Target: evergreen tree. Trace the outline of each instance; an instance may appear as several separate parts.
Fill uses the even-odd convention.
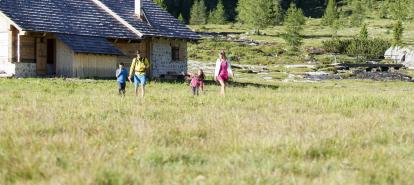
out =
[[[403,20],[408,19],[410,10],[410,5],[412,2],[412,0],[389,0],[388,4],[387,2],[389,8],[389,12],[392,18],[396,20]]]
[[[337,18],[338,17],[336,7],[336,1],[334,0],[329,0],[328,3],[327,7],[325,11],[325,13],[323,17],[323,25],[327,26],[329,25],[333,25],[333,24]]]
[[[191,9],[191,11],[190,24],[195,25],[201,25],[206,24],[207,20],[207,18],[206,7],[204,3],[204,0],[196,0],[193,5]]]
[[[368,34],[367,24],[363,24],[363,26],[361,28],[359,35],[359,39],[364,40],[368,40],[369,32]]]
[[[395,46],[401,46],[402,44],[402,39],[404,28],[402,22],[403,21],[398,20],[394,26],[393,31],[393,40],[392,44]]]
[[[239,14],[237,19],[242,23],[246,24],[254,28],[256,33],[259,33],[260,29],[262,29],[275,24],[277,22],[277,18],[280,18],[280,11],[275,9],[280,6],[274,4],[280,1],[268,0],[239,0],[237,10]]]
[[[166,10],[167,8],[167,6],[164,0],[155,0],[153,1],[164,9]]]
[[[283,21],[283,10],[281,6],[280,0],[274,0],[273,2],[273,6],[271,18],[273,19],[273,24],[271,25],[280,25]]]
[[[354,0],[352,4],[352,13],[350,21],[352,26],[358,26],[362,24],[365,18],[365,10],[361,1],[359,0]]]
[[[414,20],[414,1],[412,1],[410,5],[410,11],[411,9],[410,13],[410,16],[411,20]]]
[[[388,4],[387,2],[383,2],[380,6],[379,15],[380,18],[384,19],[388,17]]]
[[[222,0],[219,0],[219,2],[214,10],[210,13],[209,18],[209,23],[216,24],[225,24],[227,20],[226,21],[226,16],[224,6]]]
[[[339,29],[344,26],[345,22],[344,21],[345,19],[344,18],[345,16],[343,12],[340,12],[340,14],[338,18],[334,20],[334,21],[330,27],[331,27],[332,31],[332,38],[335,39],[337,38],[338,32]]]
[[[185,20],[181,13],[180,14],[178,18],[178,19],[181,23],[185,24]]]
[[[285,34],[284,39],[290,47],[289,50],[292,52],[297,52],[302,44],[303,36],[302,38],[301,31],[303,30],[303,26],[306,22],[306,19],[303,14],[302,10],[297,8],[294,3],[292,3],[289,8],[286,15],[284,24],[285,28]]]

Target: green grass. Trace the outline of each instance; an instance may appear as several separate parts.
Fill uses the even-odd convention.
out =
[[[229,52],[230,56],[239,57],[239,63],[268,65],[275,64],[298,63],[305,63],[304,59],[306,55],[306,49],[312,47],[322,47],[322,41],[331,39],[332,32],[331,28],[321,25],[321,20],[309,18],[305,26],[302,34],[304,35],[302,50],[298,55],[290,56],[285,52],[288,48],[282,37],[284,30],[284,26],[276,26],[267,28],[261,31],[262,35],[245,35],[246,38],[267,43],[269,44],[262,46],[249,46],[241,44],[232,43],[227,41],[218,42],[214,40],[208,39],[196,44],[190,44],[189,49],[189,55],[191,60],[206,61],[214,61],[217,56],[218,51],[225,49]],[[366,20],[370,37],[392,39],[392,28],[395,21],[388,19],[376,19],[370,18]],[[191,26],[192,30],[208,32],[226,32],[247,33],[251,29],[240,24],[230,24],[228,25],[215,25]],[[404,21],[404,33],[403,40],[406,45],[414,45],[414,24],[409,21]],[[351,38],[359,33],[360,27],[351,27],[346,25],[338,30],[338,37],[343,38]],[[332,60],[334,57],[327,55],[321,55],[322,62]],[[340,57],[346,58],[344,55]]]
[[[414,105],[413,83],[360,81],[336,81],[310,84],[296,83],[249,84],[239,81],[229,89],[227,97],[218,97],[218,86],[208,84],[206,96],[191,97],[188,86],[182,83],[151,83],[148,87],[148,96],[143,99],[133,97],[130,87],[126,98],[116,96],[116,84],[112,81],[93,81],[50,79],[0,79],[0,168],[0,184],[113,184],[298,184],[414,184]]]

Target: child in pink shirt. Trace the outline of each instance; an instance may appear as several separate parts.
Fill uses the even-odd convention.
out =
[[[190,85],[192,90],[192,92],[194,96],[197,95],[198,97],[200,88],[201,90],[201,91],[204,95],[204,80],[205,76],[203,71],[201,68],[198,72],[198,74],[188,73],[184,74],[187,78],[188,76],[190,80],[191,79]]]

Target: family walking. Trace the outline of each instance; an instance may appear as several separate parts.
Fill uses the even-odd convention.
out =
[[[133,59],[129,72],[125,68],[124,64],[121,63],[116,71],[116,75],[119,89],[119,95],[125,95],[125,93],[127,78],[132,84],[132,79],[135,87],[135,95],[138,96],[139,88],[141,93],[141,97],[145,97],[145,87],[147,80],[147,74],[151,67],[151,65],[149,61],[146,57],[142,57],[138,50],[136,58]],[[224,96],[226,88],[228,85],[229,77],[234,78],[234,74],[232,70],[230,61],[228,59],[225,52],[221,51],[217,60],[215,69],[214,74],[214,80],[220,84],[220,95]],[[199,69],[198,73],[181,73],[185,76],[190,79],[190,84],[191,90],[193,95],[199,95],[200,91],[204,95],[204,85],[205,75],[203,69]]]

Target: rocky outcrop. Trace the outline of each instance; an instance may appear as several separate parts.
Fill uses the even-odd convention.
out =
[[[409,68],[414,69],[414,49],[395,46],[397,47],[392,47],[387,50],[384,55],[386,59],[390,59],[396,61],[394,62],[400,63]]]

